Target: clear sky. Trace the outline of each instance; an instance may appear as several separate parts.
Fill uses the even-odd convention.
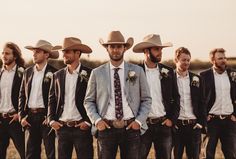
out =
[[[208,60],[208,54],[211,49],[217,47],[221,47],[225,48],[227,52],[227,56],[236,56],[236,0],[117,0],[39,0],[0,0],[0,44],[2,47],[5,42],[10,41],[17,43],[22,50],[24,56],[27,60],[31,58],[31,52],[25,49],[24,46],[29,45],[34,45],[40,39],[44,39],[49,41],[54,45],[62,44],[64,37],[72,36],[81,38],[82,42],[89,45],[94,50],[90,57],[97,59],[108,59],[106,51],[98,42],[99,38],[103,38],[105,42],[109,32],[113,30],[120,30],[126,38],[130,37],[134,38],[135,44],[141,41],[144,36],[151,33],[160,34],[162,42],[172,42],[174,46],[170,48],[163,49],[163,59],[172,59],[174,54],[175,49],[181,46],[187,47],[191,51],[193,59]],[[142,54],[137,55],[133,53],[131,48],[126,54],[126,59],[139,59],[144,58]]]

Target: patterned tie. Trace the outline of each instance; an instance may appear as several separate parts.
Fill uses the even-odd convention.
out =
[[[114,71],[114,87],[115,103],[115,114],[117,119],[121,119],[123,118],[123,114],[122,99],[122,94],[121,89],[120,78],[118,72],[120,68],[115,68]]]

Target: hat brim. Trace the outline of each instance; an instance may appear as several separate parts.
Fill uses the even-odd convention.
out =
[[[63,51],[68,50],[78,50],[82,52],[80,53],[87,53],[88,54],[92,53],[92,49],[88,46],[84,44],[75,44],[77,45],[73,45],[69,47],[64,48],[63,46],[56,46],[52,49],[55,50],[59,50]]]
[[[117,44],[124,44],[126,46],[126,50],[130,49],[132,46],[134,42],[133,38],[129,37],[131,38],[128,38],[126,42],[106,42],[106,43],[102,40],[104,39],[99,39],[99,43],[104,47],[107,48],[108,45]]]
[[[35,49],[39,49],[44,50],[44,51],[49,53],[49,58],[56,59],[59,57],[59,52],[55,50],[50,50],[40,47],[29,46],[25,46],[26,49],[31,50],[31,51]]]
[[[153,44],[155,43],[146,42],[142,42],[137,44],[133,47],[133,52],[138,53],[143,53],[144,49],[148,48],[157,47],[165,48],[166,47],[171,47],[174,45],[172,43],[168,42],[161,45]]]

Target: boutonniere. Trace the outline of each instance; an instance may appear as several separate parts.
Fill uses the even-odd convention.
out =
[[[23,67],[19,67],[17,70],[17,74],[19,78],[21,78],[23,74],[24,70],[24,68]]]
[[[236,82],[236,72],[231,72],[230,75],[233,82]]]
[[[45,82],[49,82],[53,77],[53,73],[51,72],[47,72],[44,79]]]
[[[168,75],[169,70],[165,68],[162,68],[161,71],[161,79],[162,77],[166,78],[170,75]]]
[[[195,76],[193,76],[191,85],[197,87],[199,87],[199,77]]]
[[[128,76],[126,80],[127,81],[128,81],[132,83],[134,85],[135,82],[137,77],[135,71],[130,71],[128,72]]]
[[[82,70],[79,75],[80,77],[80,81],[81,83],[84,79],[87,83],[88,82],[88,78],[89,79],[87,71],[83,70]]]

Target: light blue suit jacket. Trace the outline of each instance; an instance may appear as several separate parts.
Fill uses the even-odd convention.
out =
[[[141,130],[142,135],[147,129],[146,121],[149,111],[151,107],[151,97],[149,87],[144,72],[142,68],[136,65],[124,62],[124,66],[125,90],[124,89],[127,99],[128,103],[136,119],[142,123]],[[110,67],[109,62],[97,68],[92,71],[88,84],[85,98],[84,103],[85,108],[90,119],[94,126],[96,120],[100,118],[103,119],[107,111],[108,106],[110,99],[111,92],[110,79],[111,81],[110,72]],[[134,83],[128,80],[128,75],[130,71],[134,71],[137,78]],[[93,126],[93,133],[94,135],[97,129]]]

